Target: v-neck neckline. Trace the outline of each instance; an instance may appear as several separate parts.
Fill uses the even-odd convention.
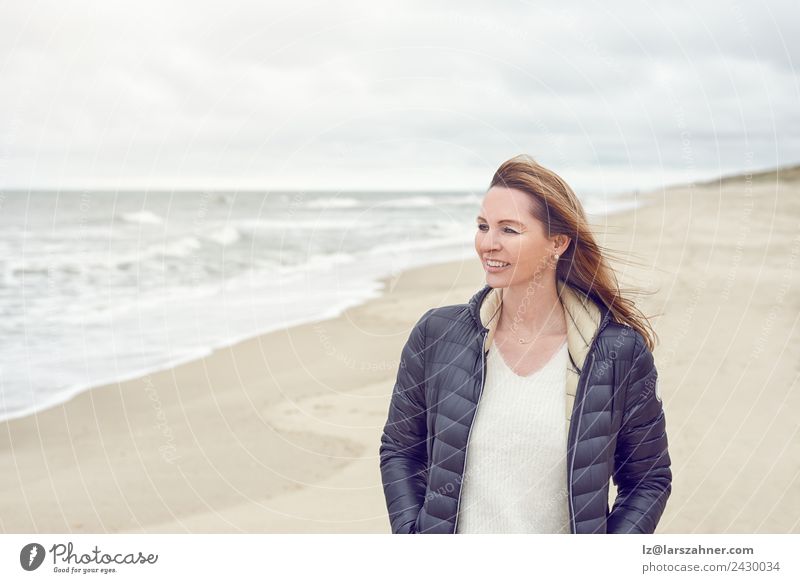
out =
[[[552,364],[556,357],[560,355],[562,351],[567,344],[566,338],[559,347],[541,367],[535,371],[527,375],[520,375],[507,363],[501,351],[495,342],[490,348],[494,350],[500,361],[504,367],[506,369],[516,377],[520,379],[530,379],[538,375]]]

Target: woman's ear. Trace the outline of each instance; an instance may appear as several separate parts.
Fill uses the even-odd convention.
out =
[[[563,235],[557,235],[554,239],[555,251],[561,255],[565,253],[568,248],[571,241],[570,237]]]

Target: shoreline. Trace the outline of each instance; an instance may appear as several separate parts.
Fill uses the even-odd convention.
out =
[[[198,350],[194,354],[148,368],[126,373],[112,379],[107,379],[88,385],[65,388],[59,396],[36,408],[22,410],[0,419],[0,425],[7,422],[40,414],[54,407],[65,404],[82,393],[125,383],[141,380],[151,375],[166,372],[177,367],[197,363],[219,351],[233,349],[242,344],[275,332],[284,331],[295,327],[319,324],[342,316],[351,308],[361,306],[382,296],[389,282],[396,278],[389,276],[380,276],[371,281],[376,289],[375,296],[365,298],[357,303],[337,310],[335,314],[297,322],[289,325],[244,335],[230,340],[223,340],[217,345]],[[442,260],[401,270],[400,274],[454,264],[469,260]]]

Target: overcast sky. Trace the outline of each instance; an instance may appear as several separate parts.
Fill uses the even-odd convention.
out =
[[[800,162],[800,13],[796,1],[642,2],[464,2],[265,2],[69,1],[0,1],[0,188],[158,188],[481,189],[502,161],[520,152],[529,153],[580,189],[608,191],[642,188]]]

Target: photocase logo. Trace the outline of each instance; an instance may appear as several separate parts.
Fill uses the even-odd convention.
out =
[[[45,558],[45,550],[43,546],[37,543],[29,543],[23,547],[20,553],[20,563],[23,569],[27,571],[34,571],[42,564]]]

